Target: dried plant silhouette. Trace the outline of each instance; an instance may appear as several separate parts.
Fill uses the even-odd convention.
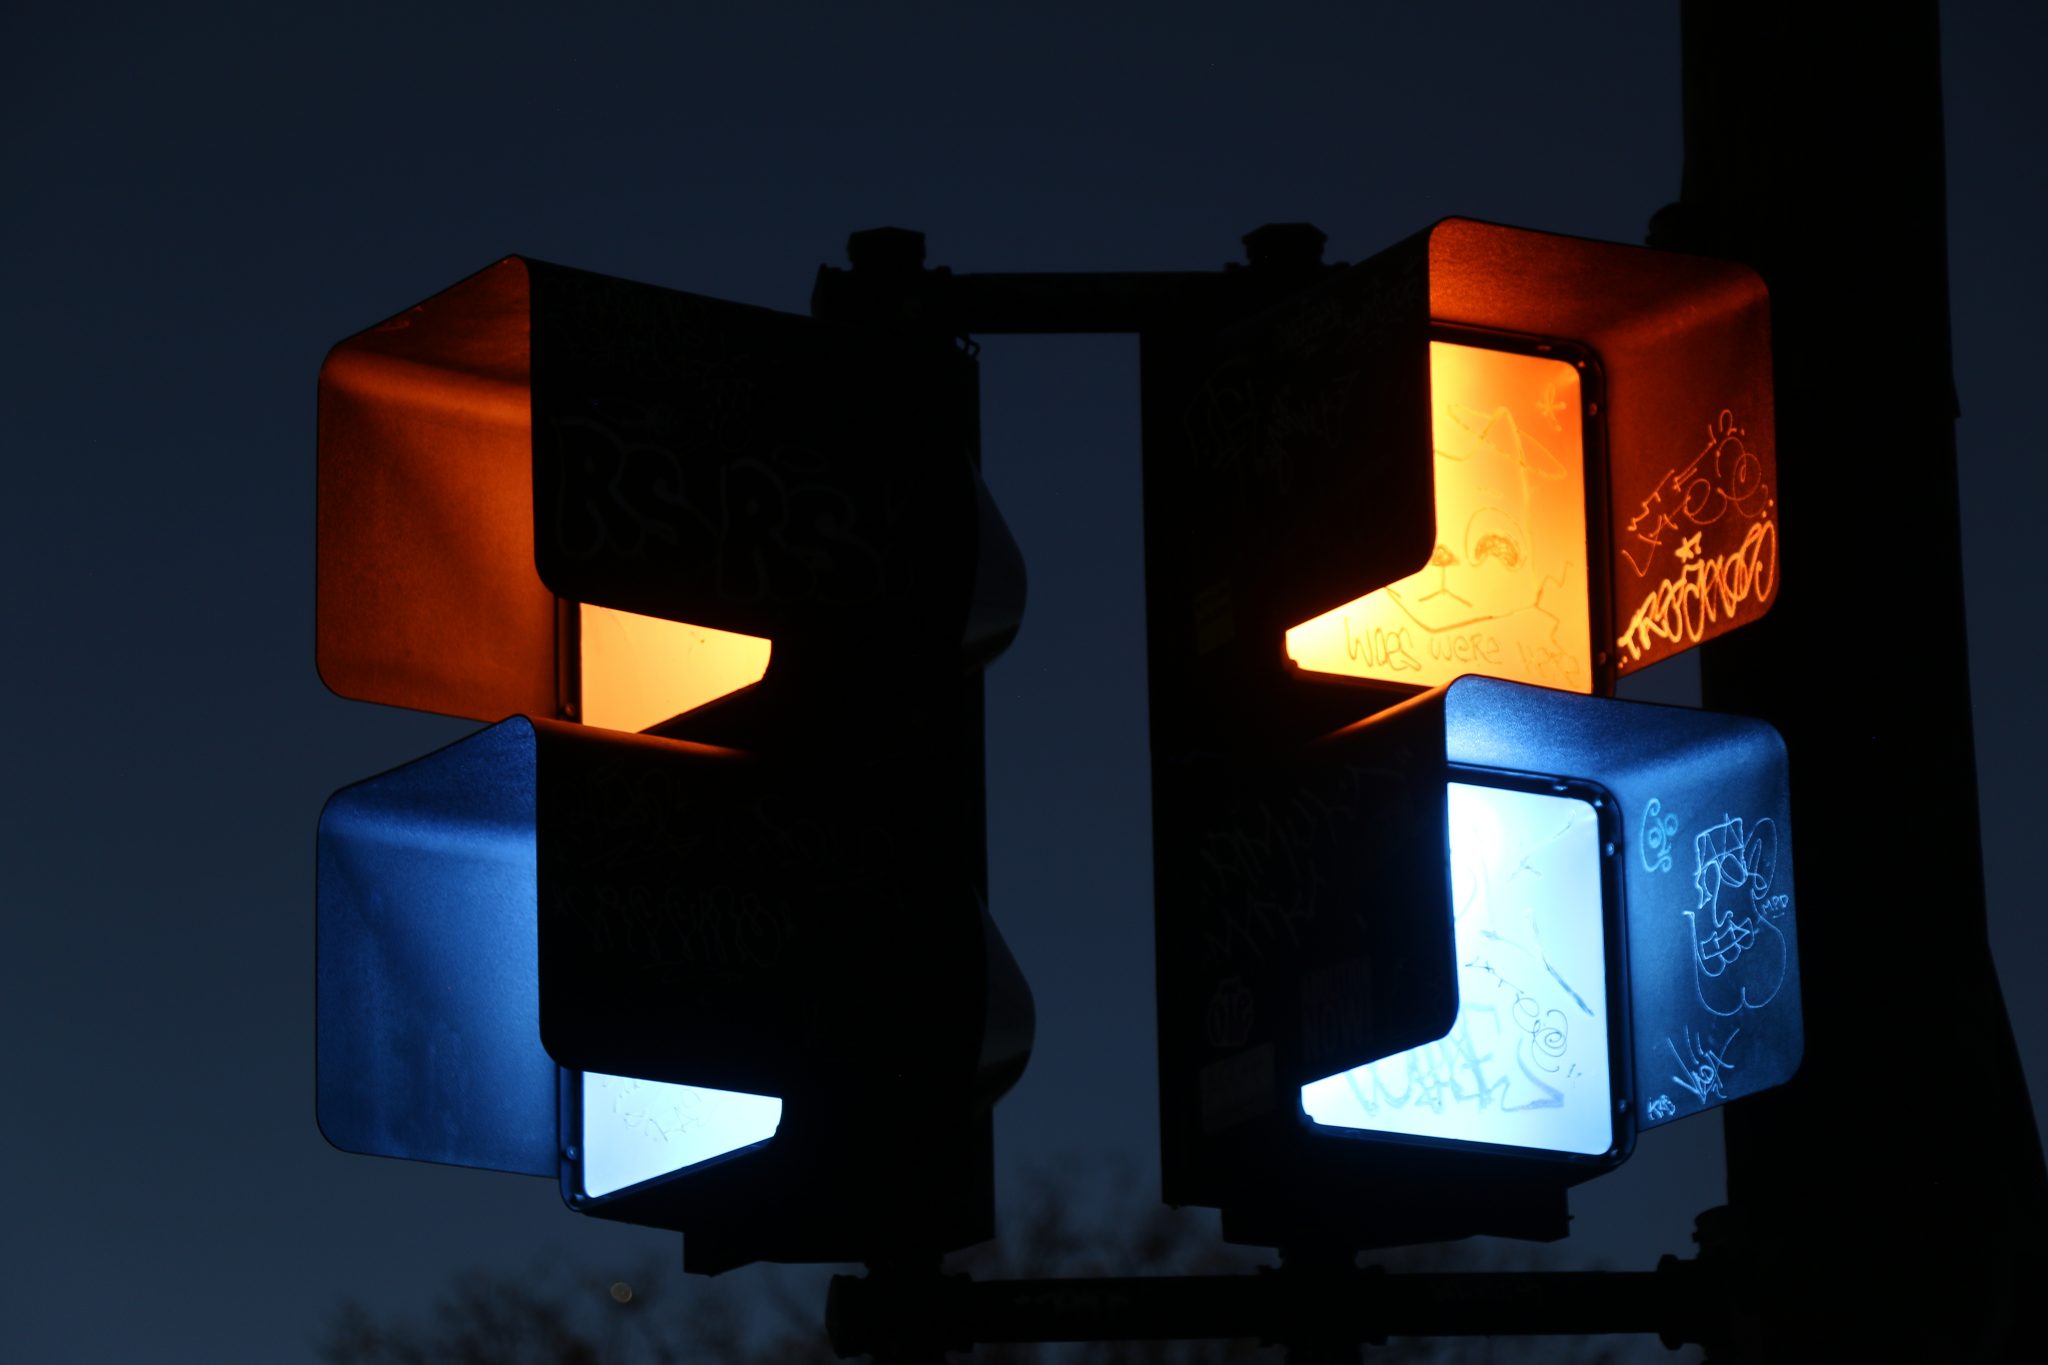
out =
[[[685,1277],[672,1257],[662,1257],[607,1274],[544,1264],[523,1275],[471,1271],[454,1276],[426,1317],[412,1319],[379,1315],[357,1302],[342,1303],[318,1342],[327,1365],[825,1365],[837,1361],[821,1323],[828,1268],[764,1267],[712,1281]],[[1220,1243],[1212,1216],[1159,1206],[1139,1173],[1121,1166],[1078,1173],[1069,1165],[1038,1172],[1006,1212],[1001,1238],[948,1260],[948,1269],[983,1279],[1086,1276],[1247,1273],[1273,1257]],[[1647,1338],[1398,1339],[1366,1351],[1373,1362],[1577,1362],[1606,1365],[1632,1360],[1685,1361]],[[1249,1340],[989,1345],[959,1359],[1001,1365],[1188,1365],[1284,1361],[1285,1351]],[[1392,1270],[1507,1270],[1534,1267],[1545,1259],[1537,1249],[1474,1243],[1412,1248],[1365,1257]]]

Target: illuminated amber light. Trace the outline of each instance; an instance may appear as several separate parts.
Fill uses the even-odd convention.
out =
[[[1302,670],[1430,687],[1473,673],[1581,692],[1592,691],[1584,446],[1580,375],[1573,363],[1546,357],[1437,341],[1430,343],[1436,544],[1428,564],[1414,574],[1286,631],[1287,656]]]
[[[581,720],[587,725],[639,732],[762,679],[769,661],[770,640],[600,607],[580,603]]]

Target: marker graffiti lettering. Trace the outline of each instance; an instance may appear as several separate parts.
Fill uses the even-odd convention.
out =
[[[1738,548],[1722,555],[1693,557],[1644,597],[1615,643],[1637,661],[1659,641],[1697,643],[1703,640],[1707,627],[1723,618],[1733,618],[1745,601],[1767,601],[1775,585],[1777,550],[1775,522],[1768,518],[1752,523]]]
[[[1646,575],[1667,530],[1680,530],[1676,516],[1697,527],[1718,523],[1732,506],[1739,516],[1752,517],[1769,508],[1771,500],[1760,460],[1746,448],[1746,429],[1737,424],[1733,411],[1724,408],[1709,425],[1706,442],[1688,463],[1669,469],[1653,486],[1625,527],[1641,548],[1623,547],[1623,554],[1639,577]],[[1698,535],[1686,537],[1677,554],[1682,563],[1698,553]]]
[[[1415,656],[1409,632],[1406,628],[1389,629],[1376,626],[1359,633],[1353,634],[1351,618],[1347,615],[1344,620],[1345,642],[1348,659],[1370,668],[1386,668],[1396,672],[1419,671],[1423,666]]]

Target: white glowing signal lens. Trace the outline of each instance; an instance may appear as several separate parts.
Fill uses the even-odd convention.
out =
[[[585,1072],[582,1077],[582,1188],[587,1196],[600,1197],[767,1140],[777,1131],[783,1107],[780,1098]]]
[[[1447,789],[1450,863],[1460,999],[1457,1021],[1445,1038],[1302,1087],[1302,1108],[1315,1124],[1409,1136],[1599,1156],[1614,1144],[1601,853],[1597,814],[1590,802],[1574,797],[1450,782]]]

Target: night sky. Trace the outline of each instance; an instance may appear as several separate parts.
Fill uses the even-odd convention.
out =
[[[37,7],[0,25],[0,311],[7,727],[0,734],[0,1016],[13,1053],[0,1149],[14,1186],[0,1231],[0,1350],[16,1361],[300,1362],[339,1297],[410,1312],[463,1266],[521,1267],[547,1251],[591,1267],[674,1253],[673,1235],[577,1218],[547,1182],[341,1155],[313,1123],[313,837],[332,790],[421,755],[473,727],[332,697],[313,671],[314,378],[326,347],[509,252],[799,313],[850,230],[891,223],[927,232],[931,262],[964,271],[1215,269],[1259,223],[1310,220],[1330,234],[1329,258],[1356,261],[1450,213],[1630,242],[1679,185],[1676,5],[1290,5],[1281,19],[1186,1],[1140,5],[596,5],[577,15],[505,4],[423,16],[380,6]],[[992,907],[1039,1001],[1036,1055],[997,1117],[1004,1197],[1031,1167],[1123,1157],[1157,1178],[1135,338],[984,338],[985,474],[1030,565],[1025,627],[988,676]],[[1912,470],[1898,470],[1902,522],[1870,528],[1866,559],[1840,565],[1840,672],[1811,685],[1894,688],[1966,664],[1972,674],[1993,944],[2036,1103],[2048,1094],[2048,932],[2039,921],[2044,557],[2048,457],[2042,413],[2043,10],[1976,3],[1944,13],[1954,309],[1969,626],[1885,615],[1884,579],[1912,571]],[[1558,1262],[1643,1268],[1688,1245],[1691,1213],[1721,1199],[1719,1122],[1708,1117],[1648,1134],[1623,1170],[1574,1192],[1578,1229]],[[1779,457],[1849,461],[1894,398],[1940,382],[1888,366],[1882,337],[1843,337],[1870,350],[1869,390],[1840,395],[1839,448]],[[1903,1124],[1969,1122],[1970,1099],[1913,1076],[1869,1111]],[[1943,780],[1902,766],[1899,790],[1872,798],[1873,857]]]

